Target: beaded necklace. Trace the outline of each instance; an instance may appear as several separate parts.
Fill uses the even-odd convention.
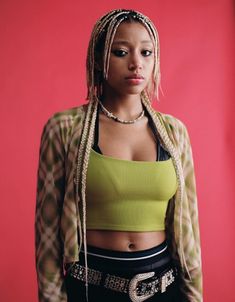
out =
[[[99,101],[99,103],[101,107],[102,112],[109,118],[112,119],[117,122],[124,124],[131,124],[135,123],[141,119],[143,118],[144,114],[144,108],[138,117],[132,120],[124,120],[116,116],[111,112],[106,109],[103,104]]]

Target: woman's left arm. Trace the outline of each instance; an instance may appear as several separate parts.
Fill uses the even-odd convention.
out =
[[[188,267],[191,278],[189,279],[186,272],[184,279],[185,287],[182,289],[190,302],[202,302],[202,278],[201,255],[200,237],[199,228],[198,208],[195,176],[194,163],[192,149],[190,140],[188,132],[186,126],[180,121],[181,126],[180,137],[180,142],[181,148],[180,156],[182,165],[185,187],[183,207],[183,242],[186,262]]]
[[[182,223],[182,235],[184,256],[188,271],[182,270],[181,279],[182,277],[182,284],[181,289],[186,301],[195,302],[202,302],[203,299],[202,294],[202,277],[201,256],[200,237],[199,230],[198,209],[194,163],[191,144],[188,132],[186,126],[179,119],[167,114],[159,114],[163,119],[164,125],[170,138],[178,152],[180,159],[184,181],[184,191],[182,203],[182,221],[180,222],[180,214],[179,203],[175,204],[174,227],[178,230],[180,223]],[[182,251],[174,251],[174,254],[178,254]],[[174,235],[174,231],[170,230],[172,236]],[[178,246],[179,248],[179,241]]]

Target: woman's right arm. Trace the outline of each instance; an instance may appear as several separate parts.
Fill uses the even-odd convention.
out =
[[[36,266],[38,286],[39,302],[67,302],[67,297],[64,284],[63,269],[63,245],[60,236],[60,222],[64,196],[65,177],[64,162],[64,156],[65,152],[62,140],[61,128],[58,121],[52,117],[47,122],[44,127],[41,138],[37,179],[36,207],[35,228],[36,260]]]

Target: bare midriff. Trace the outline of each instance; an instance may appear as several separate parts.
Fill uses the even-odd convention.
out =
[[[100,248],[118,251],[138,251],[152,248],[162,243],[166,239],[165,231],[138,232],[111,231],[97,230],[87,230],[87,244],[93,246]]]

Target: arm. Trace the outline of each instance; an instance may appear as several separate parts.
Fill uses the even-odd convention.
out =
[[[63,277],[63,262],[62,264],[63,246],[60,237],[60,220],[64,195],[64,181],[65,177],[64,164],[64,150],[61,132],[58,122],[53,116],[48,121],[44,127],[41,139],[37,180],[36,208],[35,227],[36,261],[36,266],[38,286],[39,302],[66,302],[67,298],[64,286]]]
[[[202,302],[203,299],[202,294],[202,278],[201,257],[200,240],[199,231],[198,212],[196,188],[194,165],[191,145],[190,140],[186,126],[181,121],[170,115],[164,113],[163,118],[165,127],[170,138],[177,150],[180,157],[183,172],[184,184],[184,192],[182,208],[183,211],[182,216],[182,227],[183,247],[186,263],[190,276],[190,278],[186,270],[182,270],[180,276],[181,274],[182,283],[180,287],[185,301],[192,302]],[[174,236],[174,229],[179,227],[179,203],[171,202],[171,210],[167,221],[170,237]],[[172,253],[179,264],[179,242],[177,241],[172,247]],[[173,220],[174,222],[174,227],[173,226]]]
[[[183,205],[184,209],[183,228],[185,227],[189,229],[185,232],[185,237],[184,248],[186,252],[186,260],[191,278],[191,281],[188,277],[186,272],[183,277],[184,283],[182,290],[188,298],[190,302],[200,302],[203,300],[202,295],[202,275],[201,258],[200,237],[199,232],[198,209],[197,201],[196,186],[194,166],[192,150],[190,140],[187,129],[182,122],[181,143],[181,159],[185,183],[185,190],[186,196],[185,201]]]

